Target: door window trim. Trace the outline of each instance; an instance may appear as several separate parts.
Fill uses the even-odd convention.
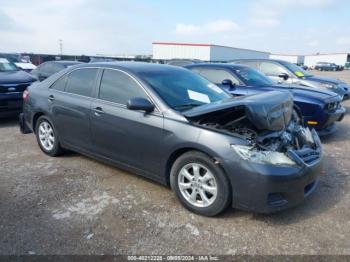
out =
[[[159,108],[155,102],[152,98],[147,89],[133,76],[127,72],[124,71],[119,69],[114,68],[100,67],[101,71],[99,78],[97,82],[98,87],[97,85],[96,100],[97,100],[109,103],[115,105],[119,106],[117,107],[127,108],[125,104],[123,104],[111,101],[106,100],[99,98],[100,91],[101,87],[102,80],[104,71],[107,70],[112,70],[120,72],[128,76],[134,81],[135,81],[138,86],[143,90],[148,99],[155,105],[155,111],[160,113],[161,112],[159,109]]]

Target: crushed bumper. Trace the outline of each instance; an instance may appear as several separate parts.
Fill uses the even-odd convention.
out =
[[[286,209],[297,205],[301,203],[313,193],[317,187],[318,183],[318,177],[321,172],[322,164],[322,147],[318,136],[314,130],[312,134],[318,150],[312,150],[318,154],[316,157],[308,155],[304,155],[296,151],[291,151],[287,153],[297,164],[297,166],[284,167],[258,164],[247,161],[241,161],[234,166],[232,162],[230,170],[226,170],[231,180],[233,196],[232,201],[232,206],[238,209],[251,211],[259,213],[270,213]]]

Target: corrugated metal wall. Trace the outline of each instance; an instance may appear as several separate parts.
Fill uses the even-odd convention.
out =
[[[153,59],[165,60],[176,59],[197,59],[205,61],[209,61],[210,59],[210,46],[201,46],[179,45],[171,45],[157,44],[153,44]]]
[[[218,46],[213,45],[215,46],[211,46],[211,51],[210,55],[211,61],[228,61],[236,59],[264,59],[269,58],[270,53],[244,49],[228,47]]]

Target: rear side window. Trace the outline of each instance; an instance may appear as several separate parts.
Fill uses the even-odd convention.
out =
[[[125,105],[129,99],[139,97],[146,98],[147,100],[147,96],[145,93],[135,80],[126,74],[119,71],[106,69],[104,70],[101,82],[99,96],[100,99]]]
[[[210,81],[216,84],[221,84],[223,80],[231,80],[233,84],[235,84],[239,85],[239,80],[238,80],[230,73],[224,70],[216,69],[201,69],[199,73],[201,75]]]
[[[66,82],[67,78],[66,75],[62,77],[55,81],[53,85],[52,84],[51,89],[57,90],[60,91],[64,91],[65,89]]]
[[[66,87],[66,92],[84,96],[91,96],[92,92],[95,82],[98,70],[98,69],[89,68],[85,68],[83,69],[79,69],[72,72],[68,75]]]

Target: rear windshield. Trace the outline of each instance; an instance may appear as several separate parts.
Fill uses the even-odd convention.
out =
[[[18,70],[15,64],[8,62],[8,60],[6,59],[0,58],[0,72],[15,71],[17,71]]]

